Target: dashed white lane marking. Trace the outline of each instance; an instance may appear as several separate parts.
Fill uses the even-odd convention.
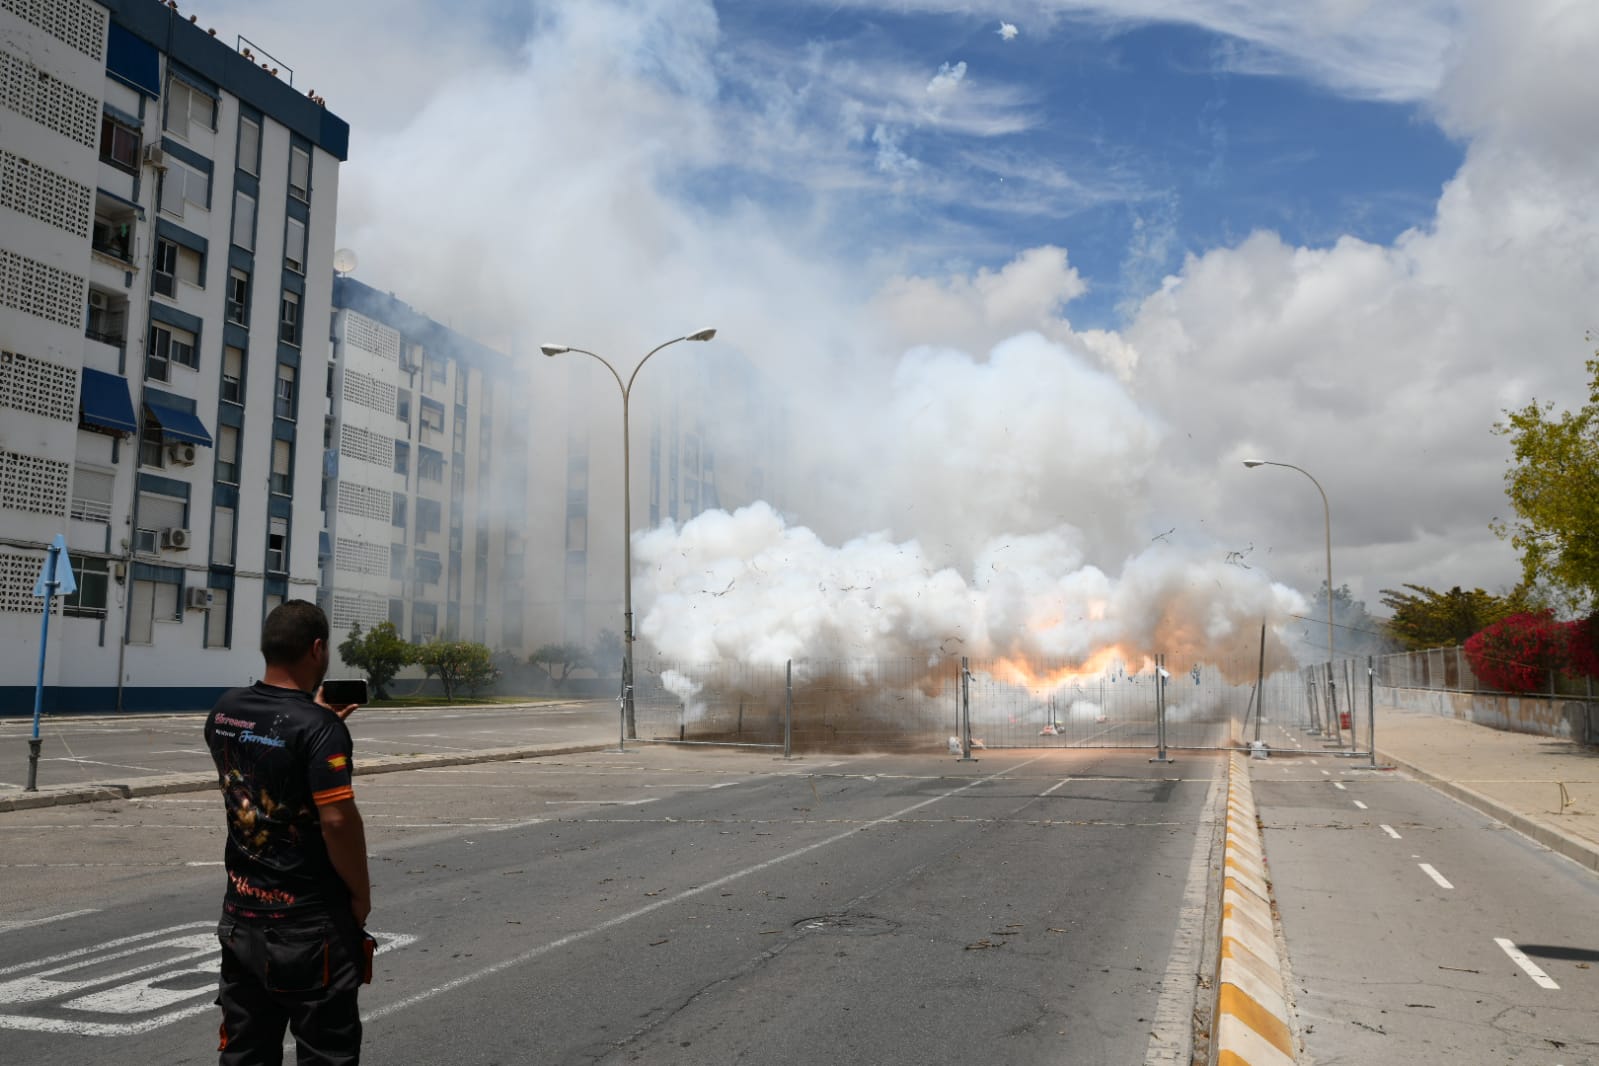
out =
[[[1324,769],[1320,771],[1323,775],[1327,775],[1330,776],[1330,771]]]
[[[1040,797],[1048,796],[1072,780],[1068,778],[1062,780],[1051,786],[1040,794]]]
[[[1445,889],[1454,889],[1453,885],[1431,865],[1427,863],[1418,863],[1420,869],[1436,883],[1441,887]]]
[[[1346,790],[1346,786],[1340,782],[1334,782],[1333,785],[1336,789],[1342,790]]]
[[[715,790],[742,784],[742,781],[730,781],[714,784],[708,787],[711,790]]]
[[[0,933],[52,923],[98,912],[96,908],[71,911],[36,919],[0,921]]]
[[[1364,810],[1368,809],[1367,805],[1363,802],[1358,800],[1354,800],[1353,802],[1355,806],[1359,809]]]
[[[549,953],[672,905],[680,903],[762,871],[840,842],[881,825],[892,823],[922,808],[964,793],[971,789],[1004,777],[1046,757],[1040,755],[917,802],[887,815],[858,824],[825,838],[732,872],[625,913],[527,950],[513,957],[454,978],[366,1013],[365,1019],[374,1021],[438,996],[529,962]]]
[[[1495,943],[1541,987],[1550,990],[1558,990],[1560,986],[1542,970],[1508,938],[1495,938]]]
[[[659,797],[650,797],[645,799],[631,800],[547,800],[543,801],[545,805],[590,805],[613,806],[636,806],[656,802]]]
[[[1397,840],[1402,839],[1401,835],[1392,826],[1385,824],[1381,824],[1380,828],[1392,838]]]

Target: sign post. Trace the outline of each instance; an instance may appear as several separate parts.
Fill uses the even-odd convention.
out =
[[[37,773],[42,745],[40,730],[43,691],[48,643],[49,622],[54,597],[58,595],[67,596],[76,592],[77,587],[67,554],[64,535],[57,534],[47,550],[47,556],[33,591],[33,595],[43,600],[40,646],[31,736],[29,742],[29,764],[26,791],[37,791]]]

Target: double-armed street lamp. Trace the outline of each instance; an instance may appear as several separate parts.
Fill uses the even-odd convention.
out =
[[[630,444],[629,400],[632,386],[640,369],[657,352],[681,341],[710,341],[716,334],[716,328],[706,328],[665,342],[650,350],[636,365],[625,383],[616,369],[608,360],[592,351],[574,346],[554,344],[541,344],[539,349],[548,357],[574,352],[590,356],[606,367],[618,384],[622,401],[623,521],[623,579],[624,651],[622,695],[625,734],[628,739],[636,739],[633,656],[634,633],[632,602],[631,531]]]

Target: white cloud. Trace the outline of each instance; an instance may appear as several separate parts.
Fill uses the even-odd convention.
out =
[[[1014,24],[1007,22],[1001,22],[997,33],[1003,40],[1008,41],[1014,40],[1018,36],[1019,32],[1018,27]]]
[[[926,93],[931,97],[937,99],[953,95],[966,75],[967,65],[963,60],[953,65],[947,62],[942,64],[939,71],[926,86]]]

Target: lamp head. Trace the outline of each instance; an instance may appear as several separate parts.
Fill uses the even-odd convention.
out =
[[[568,346],[555,344],[540,344],[540,350],[545,356],[552,357],[567,352],[571,350]]]
[[[1267,465],[1267,461],[1261,460],[1244,460],[1242,464],[1248,468],[1254,468],[1263,465]]]
[[[716,328],[706,328],[697,331],[686,336],[685,340],[696,341],[708,341],[714,338],[717,332]]]

